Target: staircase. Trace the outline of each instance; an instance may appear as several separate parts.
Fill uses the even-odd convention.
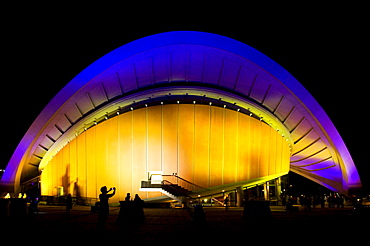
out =
[[[162,186],[161,185],[162,190],[161,192],[165,195],[177,201],[182,204],[183,202],[182,197],[187,197],[193,199],[197,199],[197,198],[193,192],[188,190],[183,187],[178,185],[179,184],[173,184],[170,182],[166,180],[164,180]],[[212,200],[220,206],[225,206],[224,202],[214,197],[212,197]]]
[[[169,192],[168,192],[165,190],[163,188],[161,192],[165,195],[173,199],[174,200],[175,200],[182,204],[183,202],[180,197],[178,197],[174,195]]]
[[[150,181],[142,181],[142,185],[141,186],[142,190],[151,191],[159,191],[165,195],[179,202],[179,203],[183,203],[183,201],[182,197],[190,197],[191,190],[196,189],[201,189],[203,188],[190,182],[176,175],[162,175],[167,179],[162,181],[162,184],[151,184]]]
[[[183,203],[195,204],[200,203],[218,206],[225,206],[224,199],[225,194],[234,193],[236,197],[236,188],[243,187],[250,188],[264,183],[266,179],[257,179],[242,181],[234,183],[226,184],[205,188],[195,184],[180,177],[176,174],[168,175],[161,175],[161,178],[158,183],[152,183],[152,180],[142,181],[140,191],[156,192],[160,192],[164,195],[145,199],[146,202],[168,202],[168,198],[175,200],[182,204]],[[271,179],[276,178],[275,176],[271,176]]]
[[[177,184],[174,184],[170,182],[167,180],[163,180],[162,187],[161,185],[162,191],[162,193],[179,202],[180,203],[182,203],[183,202],[181,198],[182,197],[187,197],[190,191],[182,187]]]
[[[164,180],[162,185],[161,188],[166,191],[176,196],[188,196],[189,190],[186,189],[182,187],[177,184],[173,184],[166,180]]]

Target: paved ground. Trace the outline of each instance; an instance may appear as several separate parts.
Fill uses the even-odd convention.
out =
[[[110,207],[110,214],[104,231],[98,230],[97,226],[98,214],[90,212],[90,207],[76,206],[72,209],[70,215],[66,215],[64,207],[54,206],[39,206],[41,211],[38,215],[19,218],[8,217],[0,218],[2,230],[2,240],[6,238],[20,242],[35,243],[41,242],[49,244],[66,243],[74,245],[92,243],[125,243],[129,244],[149,242],[160,242],[181,244],[185,245],[211,242],[222,243],[259,242],[270,243],[285,242],[293,240],[306,241],[310,243],[337,240],[337,241],[367,237],[361,232],[369,226],[369,217],[354,216],[351,207],[330,209],[315,209],[310,212],[286,213],[282,207],[271,207],[273,217],[265,220],[252,220],[246,221],[242,219],[243,208],[231,208],[227,211],[223,208],[204,208],[207,219],[203,222],[197,222],[193,220],[193,210],[162,208],[145,208],[145,222],[137,225],[129,224],[121,225],[116,222],[119,211],[118,207]]]

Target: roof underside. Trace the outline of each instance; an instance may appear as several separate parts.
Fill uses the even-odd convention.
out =
[[[291,170],[336,191],[345,192],[360,185],[358,174],[351,158],[341,138],[323,110],[304,88],[286,71],[270,59],[245,44],[217,35],[193,32],[171,32],[147,37],[123,46],[94,63],[75,78],[53,99],[36,120],[20,144],[8,166],[6,179],[14,179],[18,165],[23,166],[22,179],[26,179],[34,174],[40,164],[45,166],[46,156],[50,156],[85,127],[98,119],[118,110],[118,107],[127,107],[140,101],[168,96],[182,96],[188,94],[217,99],[244,107],[252,108],[257,114],[289,140],[292,146]],[[15,170],[11,175],[8,168]]]

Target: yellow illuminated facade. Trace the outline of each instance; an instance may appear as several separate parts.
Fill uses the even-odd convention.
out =
[[[63,187],[64,193],[71,193],[74,197],[97,198],[101,186],[117,187],[118,194],[110,202],[116,202],[125,198],[126,193],[139,194],[141,198],[161,196],[161,192],[146,192],[140,191],[141,181],[148,180],[148,171],[162,171],[164,175],[176,173],[180,177],[200,186],[206,188],[256,179],[278,174],[278,176],[285,174],[289,171],[290,150],[287,141],[275,130],[264,122],[250,116],[231,109],[199,104],[171,104],[143,108],[127,112],[105,121],[83,132],[61,149],[45,167],[42,173],[41,191],[44,196],[56,196],[58,191],[57,187]]]

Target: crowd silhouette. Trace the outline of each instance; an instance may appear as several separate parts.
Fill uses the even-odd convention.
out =
[[[303,206],[305,211],[311,211],[312,207],[314,209],[318,207],[325,208],[344,208],[345,205],[350,205],[354,204],[353,200],[346,196],[337,194],[336,195],[332,195],[326,196],[328,195],[320,196],[308,196],[302,195],[297,197],[293,196],[285,196],[285,198],[283,198],[283,204],[288,212],[291,211],[294,205],[299,205]]]
[[[118,217],[117,222],[121,224],[126,224],[141,223],[145,220],[144,210],[144,206],[145,202],[136,193],[134,199],[132,199],[131,194],[127,193],[124,201],[120,201],[120,209]],[[104,231],[105,227],[109,214],[109,199],[115,195],[116,191],[115,187],[109,189],[109,191],[105,185],[101,189],[101,193],[99,196],[99,200],[98,219],[97,228],[102,231]],[[111,193],[109,192],[114,191]]]

